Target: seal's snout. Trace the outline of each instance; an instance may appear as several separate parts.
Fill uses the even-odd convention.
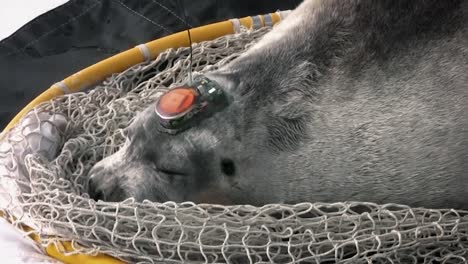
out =
[[[88,187],[87,191],[91,199],[98,201],[100,200],[105,201],[109,201],[113,202],[125,200],[126,194],[121,181],[125,177],[116,177],[115,173],[109,172],[100,166],[96,166],[91,169],[89,174],[88,181]]]
[[[87,190],[88,193],[91,199],[98,201],[99,200],[104,200],[104,193],[97,186],[97,180],[98,176],[97,176],[100,171],[102,171],[102,167],[94,166],[90,171],[88,175]]]

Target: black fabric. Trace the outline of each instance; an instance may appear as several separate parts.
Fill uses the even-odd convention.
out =
[[[40,16],[21,28],[11,36],[0,42],[0,127],[4,127],[24,106],[52,84],[74,73],[105,58],[143,43],[186,29],[188,25],[195,27],[228,19],[274,12],[278,10],[294,9],[302,0],[263,1],[235,0],[132,0],[71,0],[65,4]],[[181,21],[184,17],[184,11],[187,19],[186,23]]]

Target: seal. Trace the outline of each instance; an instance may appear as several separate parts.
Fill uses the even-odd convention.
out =
[[[397,203],[417,207],[468,209],[468,1],[412,0],[306,0],[245,53],[221,68],[202,76],[219,86],[229,99],[223,107],[183,129],[170,133],[160,129],[162,120],[153,105],[140,113],[126,131],[128,140],[118,152],[97,163],[89,173],[89,194],[96,200],[119,201],[129,197],[141,200],[231,204],[261,205],[271,203],[362,201],[380,203]],[[174,114],[189,112],[196,98],[172,94],[175,106],[167,107]]]

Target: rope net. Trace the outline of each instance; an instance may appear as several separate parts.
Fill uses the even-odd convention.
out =
[[[43,245],[60,241],[72,241],[73,252],[65,254],[83,253],[91,255],[104,253],[132,263],[405,263],[465,263],[468,256],[468,212],[464,211],[411,208],[403,205],[348,202],[330,204],[324,203],[304,203],[292,205],[274,204],[257,207],[247,205],[225,206],[207,204],[135,202],[132,198],[119,203],[90,201],[87,191],[87,173],[96,162],[117,151],[124,141],[121,130],[128,126],[137,113],[147,107],[165,90],[185,82],[190,64],[188,48],[166,50],[154,60],[136,65],[119,74],[115,74],[88,91],[65,95],[38,106],[31,112],[12,130],[5,135],[0,145],[0,212],[15,225],[26,224],[38,231]],[[200,72],[206,72],[227,63],[238,56],[249,46],[271,29],[265,28],[258,30],[246,30],[211,41],[193,44],[193,70]]]

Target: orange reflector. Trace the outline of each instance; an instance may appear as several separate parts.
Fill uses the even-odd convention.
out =
[[[184,112],[190,108],[193,104],[195,100],[195,90],[188,88],[180,88],[174,89],[169,91],[163,95],[161,97],[159,101],[158,108],[158,112],[164,115],[168,116],[172,116],[180,114]]]

